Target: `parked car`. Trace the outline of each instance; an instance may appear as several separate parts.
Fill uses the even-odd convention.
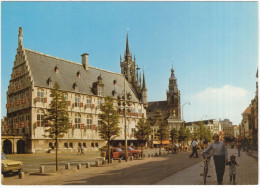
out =
[[[124,152],[121,148],[117,147],[112,147],[110,148],[111,150],[111,158],[114,159],[119,159],[117,158],[125,159],[125,150]],[[106,153],[106,157],[108,160],[108,149],[104,150]],[[130,154],[130,152],[128,152],[128,157]]]
[[[127,155],[137,157],[139,156],[140,158],[141,154],[141,150],[137,150],[130,146],[128,146],[128,152],[129,154]],[[125,147],[124,146],[120,148],[123,149],[121,150],[125,151]]]
[[[4,174],[4,175],[12,173],[13,174],[18,174],[21,170],[23,166],[23,162],[19,161],[16,161],[8,159],[6,155],[4,154],[6,153],[1,153],[1,162],[2,170],[2,174]]]

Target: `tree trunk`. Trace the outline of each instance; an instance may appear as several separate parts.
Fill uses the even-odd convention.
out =
[[[110,143],[110,139],[108,139],[108,163],[110,163],[111,156]]]
[[[55,140],[56,148],[56,171],[58,171],[58,141],[56,136]]]

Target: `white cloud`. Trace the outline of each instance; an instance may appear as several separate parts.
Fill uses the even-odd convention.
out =
[[[239,124],[242,118],[241,114],[250,103],[253,98],[252,94],[246,90],[242,88],[229,85],[225,85],[220,88],[208,88],[198,93],[189,96],[188,99],[191,103],[190,110],[185,109],[185,121],[194,121],[204,119],[217,119],[221,118],[222,119],[227,118],[235,124]]]

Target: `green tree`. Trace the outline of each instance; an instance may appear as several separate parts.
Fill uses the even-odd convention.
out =
[[[55,140],[56,152],[56,171],[58,171],[58,138],[62,138],[63,137],[65,133],[67,133],[69,127],[68,126],[69,119],[67,111],[67,105],[64,96],[64,92],[59,89],[60,88],[59,84],[55,82],[54,86],[51,92],[50,96],[52,99],[49,106],[50,106],[44,118],[45,125],[49,128],[44,131],[49,134],[45,137],[48,137]]]
[[[119,136],[120,128],[118,124],[119,124],[119,116],[117,111],[113,104],[113,100],[111,97],[107,97],[106,96],[105,101],[100,107],[101,112],[99,115],[99,120],[100,118],[102,125],[100,129],[99,127],[99,134],[101,138],[107,141],[108,149],[108,162],[110,162],[111,152],[110,148],[110,144],[111,140],[112,140],[118,136]]]
[[[199,128],[198,127],[194,127],[192,138],[194,141],[194,139],[198,139],[199,137]]]
[[[172,143],[172,144],[177,140],[179,136],[178,132],[174,127],[170,132],[170,136]]]
[[[160,120],[159,123],[159,128],[157,134],[158,138],[159,136],[160,143],[161,141],[159,153],[161,154],[161,149],[163,140],[168,139],[169,134],[168,131],[168,125],[166,120]]]
[[[186,128],[186,132],[185,130],[186,134],[186,136],[187,146],[189,141],[192,137],[192,134],[189,128]]]
[[[187,136],[186,135],[186,129],[182,126],[181,126],[178,132],[179,134],[179,140],[182,144],[183,146],[183,143],[185,140]]]
[[[148,141],[149,137],[149,136],[152,132],[151,126],[150,126],[149,122],[145,121],[147,120],[143,118],[140,118],[138,122],[136,127],[137,129],[135,133],[135,137],[136,139],[141,141],[141,156],[143,156],[143,145]]]

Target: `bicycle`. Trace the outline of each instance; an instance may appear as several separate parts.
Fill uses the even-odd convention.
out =
[[[203,182],[205,186],[207,177],[211,177],[212,176],[208,176],[208,167],[210,160],[210,159],[212,155],[210,154],[203,154],[203,160],[204,164],[203,173]]]

